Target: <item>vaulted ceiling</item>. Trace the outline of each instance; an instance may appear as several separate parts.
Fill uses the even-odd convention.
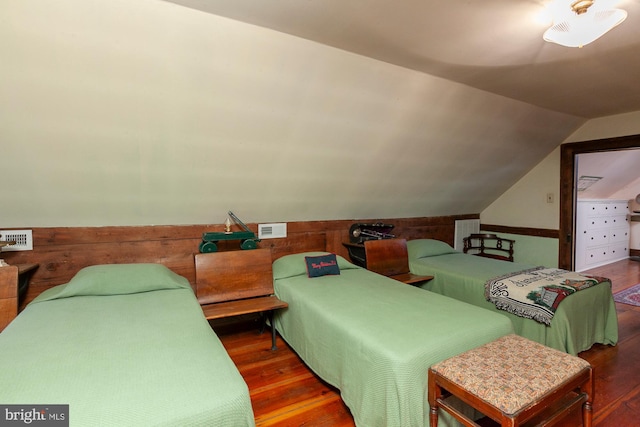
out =
[[[542,33],[550,26],[548,18],[544,19],[545,3],[541,0],[486,0],[482,1],[456,0],[441,1],[409,0],[396,1],[380,0],[268,0],[166,0],[171,2],[221,16],[264,27],[444,78],[548,109],[586,118],[593,118],[640,110],[640,85],[637,80],[640,70],[640,2],[633,0],[596,0],[597,7],[610,3],[628,11],[627,20],[595,42],[582,48],[569,48],[542,41]]]
[[[5,176],[21,178],[3,193],[3,223],[5,227],[164,224],[198,224],[223,221],[231,209],[247,222],[269,222],[452,215],[483,212],[594,117],[640,109],[640,90],[634,79],[638,74],[638,2],[622,5],[630,12],[627,21],[598,41],[581,49],[567,49],[541,41],[544,25],[530,23],[531,15],[542,8],[535,1],[523,1],[337,0],[55,0],[8,0],[0,2],[0,95],[0,128],[3,136],[2,153],[7,159]],[[557,190],[558,176],[535,187],[544,194]],[[518,215],[519,225],[530,225]]]

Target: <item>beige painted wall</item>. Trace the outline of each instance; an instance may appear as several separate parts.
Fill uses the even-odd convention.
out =
[[[0,5],[0,138],[4,177],[11,177],[11,184],[0,186],[1,227],[80,226],[222,223],[231,209],[245,222],[266,222],[449,215],[480,212],[584,122],[581,118],[563,115],[438,78],[279,33],[156,0],[3,0]]]
[[[558,203],[560,184],[560,148],[558,147],[527,174],[481,213],[481,223],[496,224],[518,227],[528,227],[552,229],[559,229],[559,207]],[[563,142],[574,142],[585,141],[629,135],[640,134],[640,111],[630,113],[589,120]],[[553,193],[555,203],[551,204],[546,203],[546,196],[549,192]]]
[[[640,134],[640,111],[599,118],[590,120],[584,124],[565,140],[566,143],[608,138],[623,136]]]
[[[525,227],[557,229],[559,225],[559,213],[558,209],[559,189],[560,152],[557,148],[544,159],[481,213],[481,223],[518,227]],[[547,203],[547,194],[552,195],[553,203]]]

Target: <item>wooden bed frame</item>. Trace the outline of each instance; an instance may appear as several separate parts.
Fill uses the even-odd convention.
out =
[[[273,325],[273,312],[278,309],[285,308],[289,305],[274,296],[272,266],[272,258],[270,249],[245,250],[195,254],[196,276],[196,294],[206,319],[210,320],[255,313],[262,313],[262,331],[268,318],[269,325]],[[271,327],[272,337],[272,350],[276,350],[276,333],[275,328]]]
[[[383,239],[379,240],[369,240],[364,242],[366,265],[367,269],[394,279],[407,284],[418,284],[433,279],[433,276],[428,276],[416,275],[410,272],[406,239]]]

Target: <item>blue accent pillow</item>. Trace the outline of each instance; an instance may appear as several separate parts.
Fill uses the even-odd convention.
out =
[[[312,252],[304,252],[282,256],[273,262],[273,274],[274,280],[283,279],[296,276],[307,276],[307,267],[304,257],[313,257],[323,255],[328,255],[329,253],[325,251],[314,251]],[[351,269],[360,269],[363,268],[349,262],[339,255],[336,255],[338,266],[340,271]]]
[[[305,261],[307,269],[307,274],[310,278],[328,275],[340,275],[340,270],[338,264],[337,259],[335,254],[326,254],[328,255],[314,256],[306,256]]]

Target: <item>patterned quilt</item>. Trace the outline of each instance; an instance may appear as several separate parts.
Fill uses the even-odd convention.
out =
[[[549,325],[558,306],[565,298],[576,292],[609,280],[602,277],[582,275],[578,273],[556,268],[535,267],[531,269],[512,273],[488,280],[485,285],[485,296],[487,300],[494,303],[496,307],[522,317],[532,319],[544,324]]]

